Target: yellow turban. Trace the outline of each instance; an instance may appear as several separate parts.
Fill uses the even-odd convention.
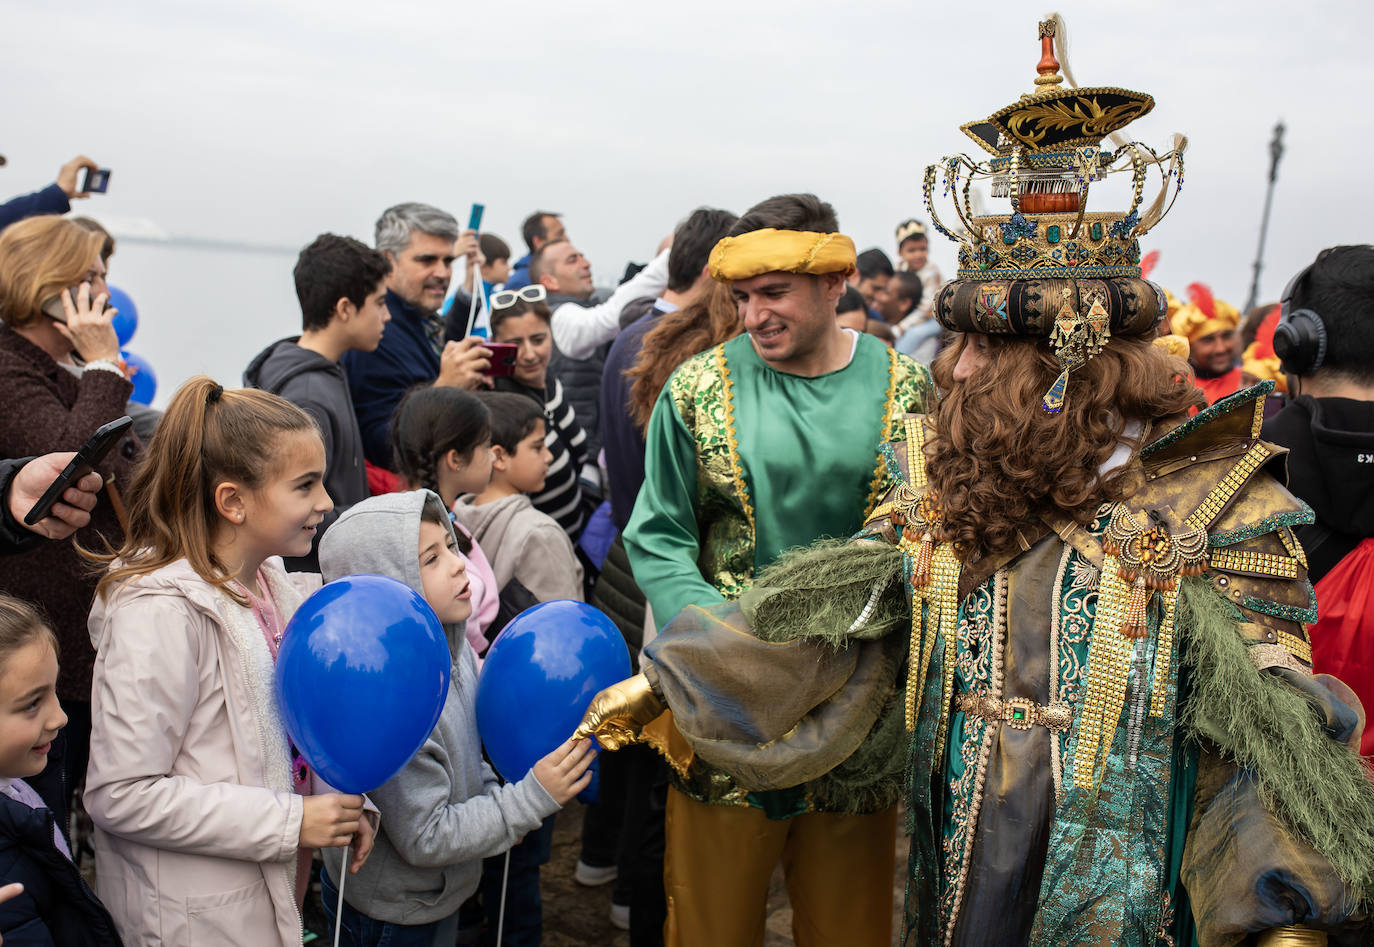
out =
[[[1177,312],[1184,304],[1171,292],[1166,288],[1164,292],[1166,299],[1166,317],[1171,325],[1174,316]]]
[[[1187,338],[1173,334],[1169,334],[1152,339],[1154,345],[1160,347],[1170,354],[1186,360],[1190,354],[1190,347]]]
[[[1275,391],[1287,393],[1287,376],[1282,370],[1281,361],[1273,350],[1273,338],[1281,313],[1281,306],[1273,305],[1256,328],[1255,340],[1245,349],[1242,358],[1242,370],[1258,379],[1269,379],[1275,381]]]
[[[1215,299],[1207,287],[1195,282],[1188,287],[1191,302],[1181,305],[1169,315],[1172,333],[1191,340],[1199,339],[1217,332],[1236,328],[1240,320],[1239,311],[1233,306],[1219,299]]]
[[[1287,393],[1287,377],[1282,370],[1281,361],[1277,355],[1260,356],[1256,353],[1260,343],[1251,343],[1244,352],[1242,358],[1242,371],[1260,380],[1268,379],[1275,381],[1275,390],[1280,392]]]
[[[708,263],[712,277],[721,282],[743,280],[776,271],[813,275],[841,273],[847,276],[856,269],[856,252],[852,240],[844,234],[781,230],[767,228],[732,237],[722,238],[712,250]]]

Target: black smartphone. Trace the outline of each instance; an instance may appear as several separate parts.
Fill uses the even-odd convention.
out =
[[[82,193],[107,193],[109,181],[111,169],[91,169],[87,168],[82,170],[82,178],[78,186],[78,191]]]
[[[24,524],[33,526],[48,515],[65,490],[94,469],[109,453],[128,431],[132,425],[132,418],[126,415],[99,428],[87,441],[24,517]]]
[[[471,208],[468,226],[469,230],[481,232],[481,224],[484,212],[484,205],[479,203],[474,203]]]

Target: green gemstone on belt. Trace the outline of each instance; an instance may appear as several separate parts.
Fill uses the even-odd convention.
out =
[[[1025,708],[1017,707],[1012,709],[1012,719],[1016,721],[1026,720],[1026,713]]]

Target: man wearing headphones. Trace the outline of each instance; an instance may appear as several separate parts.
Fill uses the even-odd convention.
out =
[[[1281,359],[1292,399],[1284,409],[1263,425],[1262,438],[1288,448],[1289,489],[1312,507],[1317,521],[1296,530],[1305,551],[1321,618],[1310,628],[1315,672],[1335,674],[1352,687],[1366,707],[1374,707],[1374,333],[1374,245],[1329,247],[1292,279],[1282,297],[1282,316],[1274,334],[1274,351]],[[1374,728],[1366,727],[1362,741],[1362,754],[1374,754]]]

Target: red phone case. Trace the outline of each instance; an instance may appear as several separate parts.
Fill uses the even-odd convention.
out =
[[[485,342],[483,346],[491,351],[490,366],[482,374],[488,377],[509,377],[513,375],[519,348],[517,344]]]

